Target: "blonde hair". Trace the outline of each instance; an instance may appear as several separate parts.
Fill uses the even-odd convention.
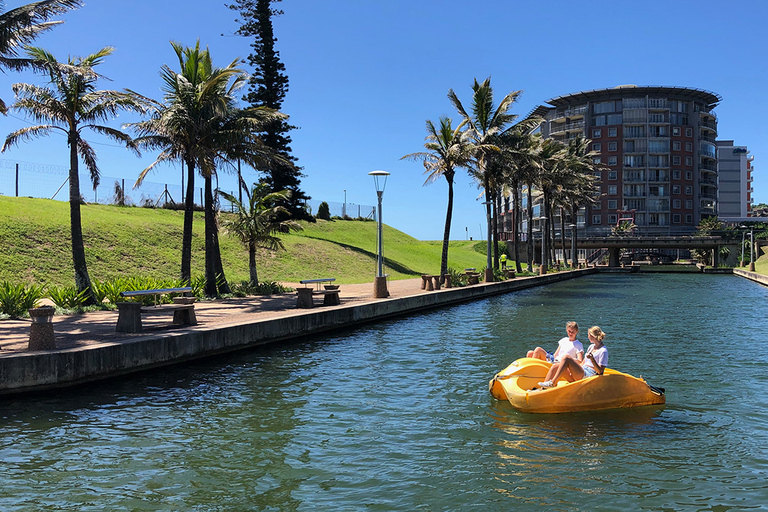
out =
[[[588,334],[595,338],[597,340],[602,342],[606,335],[599,326],[593,326],[588,330]]]
[[[566,329],[573,328],[577,333],[579,330],[578,324],[574,321],[570,321],[566,323]]]

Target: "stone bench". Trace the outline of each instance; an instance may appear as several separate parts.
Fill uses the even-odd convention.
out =
[[[318,278],[316,279],[307,279],[298,281],[306,286],[301,288],[297,288],[297,308],[304,308],[306,309],[314,307],[313,296],[323,296],[323,305],[327,306],[340,305],[340,289],[338,285],[324,284],[322,283],[331,283],[335,281],[335,278]],[[316,284],[316,289],[307,286],[309,284]],[[322,285],[324,289],[319,288]]]
[[[159,297],[164,294],[173,293],[189,293],[193,290],[190,286],[180,288],[174,288],[150,290],[142,290],[121,292],[120,296],[129,297],[154,296],[154,305],[145,306],[138,302],[118,302],[118,319],[116,327],[117,332],[139,333],[143,331],[141,316],[145,314],[173,314],[172,325],[197,325],[194,309],[195,297],[172,297],[173,304],[159,304]]]

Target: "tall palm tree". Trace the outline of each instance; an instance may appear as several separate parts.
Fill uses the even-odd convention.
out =
[[[599,191],[595,184],[595,173],[607,168],[602,164],[595,163],[593,157],[599,153],[589,151],[591,141],[582,136],[570,140],[567,149],[566,164],[571,173],[569,183],[566,187],[567,193],[564,197],[562,204],[569,214],[571,219],[571,223],[575,225],[579,208],[597,203]],[[577,230],[575,226],[571,231],[571,267],[576,268],[578,264],[576,252],[577,244]]]
[[[563,179],[566,155],[565,147],[563,143],[553,139],[547,139],[543,142],[540,154],[541,166],[537,184],[543,195],[542,200],[542,210],[544,221],[542,228],[542,259],[540,273],[547,273],[550,257],[547,243],[550,237],[552,222],[551,214],[552,198]]]
[[[206,294],[214,296],[228,291],[220,256],[212,182],[218,166],[239,160],[258,169],[270,162],[282,161],[257,138],[256,134],[267,122],[288,117],[263,107],[242,109],[236,108],[236,91],[247,82],[247,75],[237,67],[237,58],[224,68],[214,67],[209,50],[201,50],[199,42],[193,47],[185,47],[177,43],[171,43],[179,61],[180,73],[165,65],[162,69],[164,103],[156,105],[150,119],[129,125],[139,133],[135,145],[160,150],[159,157],[138,176],[137,185],[141,183],[147,174],[160,162],[180,160],[186,166],[187,178],[181,264],[181,279],[187,281],[191,279],[192,232],[194,208],[194,183],[197,170],[204,177],[205,229],[205,254]]]
[[[0,68],[18,71],[29,67],[40,67],[34,59],[19,57],[18,50],[29,44],[40,34],[63,22],[60,21],[48,21],[51,17],[81,6],[82,2],[78,0],[45,0],[31,3],[0,13]],[[7,113],[6,104],[0,98],[0,112]],[[5,2],[0,1],[0,11],[4,9]]]
[[[448,184],[448,199],[441,258],[441,276],[445,276],[448,271],[448,251],[452,217],[454,190],[454,180],[457,167],[466,167],[472,160],[472,150],[462,139],[463,122],[454,129],[450,118],[441,116],[439,130],[429,119],[426,123],[427,133],[426,141],[424,145],[426,152],[419,152],[406,155],[401,158],[419,161],[423,163],[427,177],[425,185],[437,181],[441,176],[445,178]]]
[[[254,287],[258,285],[258,279],[256,261],[256,252],[259,247],[270,250],[285,249],[282,240],[276,235],[293,231],[299,231],[303,229],[300,224],[292,220],[279,220],[288,213],[287,209],[279,204],[289,200],[290,191],[270,192],[267,184],[259,184],[255,183],[250,191],[246,190],[248,203],[243,203],[234,195],[218,190],[219,194],[232,203],[235,209],[234,215],[224,221],[224,228],[233,233],[247,246],[249,253],[249,262],[250,284]]]
[[[95,83],[99,77],[92,69],[113,52],[113,48],[107,47],[84,58],[69,58],[68,63],[60,63],[52,54],[40,48],[27,48],[28,56],[48,71],[50,87],[40,87],[24,83],[13,84],[13,89],[18,98],[11,108],[23,112],[37,120],[48,123],[23,128],[8,135],[2,148],[2,152],[24,140],[47,135],[54,131],[65,133],[70,151],[69,188],[72,252],[77,291],[88,293],[87,305],[95,304],[96,300],[92,290],[85,257],[80,209],[81,199],[79,176],[79,161],[81,157],[88,170],[94,189],[98,186],[100,178],[95,151],[82,136],[82,131],[87,128],[99,134],[130,146],[131,137],[116,129],[98,123],[107,121],[122,111],[144,112],[147,106],[147,99],[128,91],[96,90]]]
[[[472,87],[473,93],[471,106],[472,116],[467,112],[455,93],[451,88],[448,94],[449,99],[456,109],[466,122],[468,127],[464,136],[465,140],[474,147],[478,173],[481,177],[485,195],[486,215],[490,220],[493,189],[491,169],[488,168],[488,161],[491,154],[500,150],[493,144],[492,139],[498,134],[504,131],[518,117],[508,112],[520,95],[522,91],[514,91],[507,94],[495,109],[493,103],[493,90],[491,86],[489,77],[482,84],[475,79]],[[490,280],[492,265],[492,233],[488,228],[487,239],[487,269],[486,280]]]

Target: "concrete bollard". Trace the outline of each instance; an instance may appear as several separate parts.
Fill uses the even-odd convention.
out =
[[[55,338],[52,320],[55,309],[51,306],[43,306],[41,307],[29,309],[28,311],[32,320],[29,339],[28,350],[48,350],[56,348]]]

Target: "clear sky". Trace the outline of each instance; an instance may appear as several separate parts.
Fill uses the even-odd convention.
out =
[[[286,13],[274,21],[277,47],[291,83],[283,110],[300,129],[291,132],[293,153],[303,168],[302,188],[314,199],[337,203],[348,202],[373,206],[377,200],[370,171],[380,169],[391,172],[384,195],[384,222],[421,240],[442,240],[448,189],[444,180],[425,186],[420,163],[399,160],[403,155],[423,149],[426,119],[437,121],[442,114],[459,119],[446,96],[450,88],[469,107],[472,80],[490,77],[498,102],[509,90],[525,91],[512,111],[523,116],[548,99],[572,92],[631,84],[693,87],[715,92],[724,98],[717,110],[719,139],[732,139],[755,154],[754,202],[768,202],[768,74],[764,34],[768,0],[733,0],[562,1],[350,0],[286,0],[276,5]],[[237,28],[236,13],[217,0],[86,0],[86,5],[61,17],[65,22],[36,42],[63,60],[69,55],[83,56],[110,44],[117,49],[98,70],[112,81],[101,81],[100,88],[129,88],[160,100],[159,70],[163,63],[178,68],[169,40],[192,46],[197,39],[210,48],[215,63],[222,66],[250,53],[249,40],[232,35]],[[485,238],[485,217],[477,186],[461,171],[456,180],[452,239]],[[149,154],[140,159],[115,144],[88,134],[97,149],[102,175],[132,180],[155,158]],[[28,141],[0,156],[4,159],[67,167],[67,148],[63,136]],[[7,73],[0,76],[0,96],[9,104],[13,98],[11,84],[18,81],[44,82],[41,77]],[[180,167],[165,166],[147,177],[151,182],[180,184]],[[4,135],[25,125],[17,113],[0,118],[0,133]],[[219,186],[231,190],[236,186],[233,176],[222,175]],[[7,0],[7,9],[25,3]],[[133,120],[124,115],[114,125]],[[249,172],[245,179],[255,181],[256,173]]]

